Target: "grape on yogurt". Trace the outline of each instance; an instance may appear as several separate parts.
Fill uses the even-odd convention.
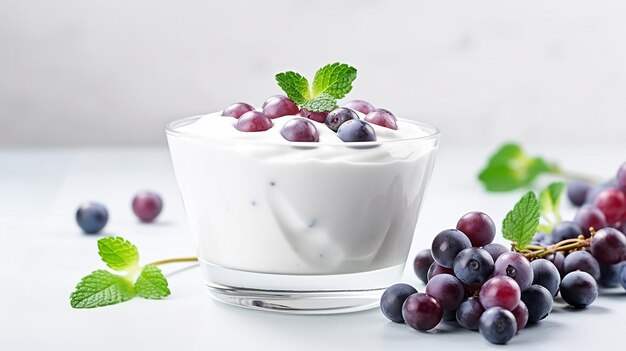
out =
[[[402,316],[402,307],[406,299],[417,292],[415,288],[407,284],[399,283],[391,286],[385,290],[381,297],[380,303],[380,307],[383,314],[386,317],[390,320],[396,323],[405,323],[404,319]]]
[[[286,140],[294,142],[319,142],[319,133],[317,129],[313,123],[309,120],[304,118],[294,118],[283,125],[281,129],[281,134]]]
[[[160,196],[156,193],[152,191],[143,191],[137,194],[136,194],[132,201],[132,209],[135,215],[143,222],[151,222],[162,212],[163,202]]]
[[[76,221],[80,228],[87,234],[94,234],[99,232],[106,224],[108,220],[108,212],[105,206],[96,202],[88,202],[88,203],[81,204],[76,213]]]
[[[369,113],[368,113],[364,119],[367,122],[384,127],[395,130],[397,130],[397,120],[395,116],[391,112],[384,109],[377,109]]]
[[[313,120],[320,123],[324,123],[328,114],[328,112],[318,111],[313,111],[303,108],[300,111],[300,116]]]
[[[366,115],[375,110],[374,106],[368,102],[363,100],[352,100],[345,104],[345,108],[346,107],[356,111],[360,112]]]
[[[355,119],[359,119],[358,115],[352,110],[348,108],[344,108],[342,107],[329,112],[325,120],[325,123],[328,128],[337,133],[338,128],[345,122],[349,120]]]
[[[235,128],[240,131],[245,132],[259,132],[268,130],[274,125],[270,118],[263,113],[258,111],[250,111],[241,115],[235,124]]]
[[[300,111],[299,107],[290,99],[286,97],[276,97],[267,100],[263,108],[263,113],[272,119],[289,115],[297,115]]]
[[[262,106],[262,109],[266,107],[268,103],[276,99],[288,98],[284,95],[273,95],[266,99]]]
[[[253,111],[255,110],[253,106],[249,104],[241,102],[237,102],[230,105],[223,110],[221,114],[222,116],[233,117],[239,119],[244,113],[248,112]]]
[[[353,120],[348,120],[342,123],[337,130],[337,135],[342,141],[347,142],[361,142],[376,141],[376,135],[375,131],[371,125],[359,119],[351,119]]]
[[[473,246],[480,247],[490,244],[495,237],[496,231],[494,222],[487,214],[477,211],[470,212],[462,216],[457,223],[456,229],[460,230],[469,238]]]
[[[591,275],[586,272],[580,271],[575,271],[567,274],[563,279],[560,285],[560,293],[563,300],[570,305],[577,308],[583,308],[593,303],[598,295],[598,289],[596,281]]]

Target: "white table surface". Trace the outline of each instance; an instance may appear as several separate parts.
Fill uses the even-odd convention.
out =
[[[349,314],[318,316],[287,315],[249,310],[225,305],[211,299],[203,285],[199,269],[188,264],[162,266],[168,277],[172,295],[163,301],[136,299],[117,305],[87,310],[71,309],[68,296],[80,278],[95,269],[105,268],[97,254],[96,240],[101,236],[82,235],[74,220],[76,206],[84,200],[97,200],[107,205],[111,216],[104,232],[123,236],[137,245],[143,263],[163,258],[195,255],[166,148],[112,148],[106,149],[0,150],[0,350],[129,350],[165,350],[272,349],[323,350],[329,349],[390,350],[430,349],[434,348],[471,350],[495,348],[476,333],[445,323],[428,333],[417,332],[404,325],[388,322],[377,309]],[[429,246],[430,240],[441,230],[454,226],[459,216],[471,210],[485,210],[498,224],[522,193],[487,194],[474,177],[494,147],[447,146],[445,138],[417,227],[411,254]],[[609,350],[623,348],[623,334],[626,330],[626,291],[617,288],[603,292],[593,305],[583,311],[573,311],[559,299],[547,319],[524,330],[508,344],[507,349],[544,350]],[[567,167],[609,177],[624,159],[624,147],[553,147],[534,148]],[[145,188],[154,189],[162,194],[166,206],[156,224],[139,224],[129,208],[134,192]],[[424,288],[407,268],[404,279],[422,292]],[[566,218],[573,215],[573,209],[565,205]]]

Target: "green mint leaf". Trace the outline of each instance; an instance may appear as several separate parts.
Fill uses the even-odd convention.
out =
[[[70,303],[73,308],[91,308],[115,304],[126,301],[134,297],[135,293],[131,284],[124,277],[116,275],[104,270],[97,270],[82,278],[76,287],[75,291],[71,293],[70,299]]]
[[[539,200],[541,208],[541,215],[546,214],[553,213],[559,210],[561,196],[566,186],[564,182],[555,182],[550,184],[541,192],[539,196]]]
[[[146,265],[137,279],[135,283],[135,290],[138,296],[148,299],[161,299],[170,295],[170,291],[168,287],[168,282],[158,267],[151,265]]]
[[[352,83],[356,78],[357,74],[357,70],[349,65],[337,62],[338,63],[329,64],[319,69],[316,73],[312,84],[313,92],[313,96],[315,97],[321,94],[326,94],[336,99],[341,99],[352,90]]]
[[[524,249],[531,241],[538,228],[540,216],[540,208],[538,200],[533,192],[527,192],[515,205],[513,209],[506,216],[503,222],[502,228],[503,236],[507,239],[516,243],[517,247],[520,249]]]
[[[337,106],[336,99],[333,97],[325,93],[323,93],[310,100],[301,106],[304,108],[311,111],[325,112],[334,110]]]
[[[137,248],[130,242],[120,237],[107,237],[98,240],[99,255],[108,267],[117,271],[122,271],[131,270],[137,267],[139,256]]]
[[[299,74],[291,71],[286,71],[288,72],[278,73],[275,77],[278,84],[292,101],[298,105],[302,105],[311,99],[311,95],[310,91],[309,84],[306,78]]]
[[[555,172],[556,168],[541,158],[539,157],[529,157],[519,145],[510,143],[504,145],[493,154],[489,160],[487,166],[479,173],[479,179],[484,185],[488,191],[509,191],[531,185],[534,180],[541,174],[546,173]]]

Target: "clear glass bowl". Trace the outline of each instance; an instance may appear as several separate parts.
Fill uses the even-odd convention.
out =
[[[167,124],[166,132],[177,181],[181,192],[189,224],[197,245],[199,261],[208,287],[213,297],[223,302],[250,308],[296,313],[334,313],[354,311],[376,307],[385,288],[399,280],[406,262],[421,204],[432,170],[440,134],[436,128],[420,123],[404,120],[420,127],[426,132],[426,136],[392,141],[332,144],[308,143],[273,143],[261,141],[235,141],[213,140],[194,133],[183,132],[178,129],[193,122],[202,116],[194,116]]]

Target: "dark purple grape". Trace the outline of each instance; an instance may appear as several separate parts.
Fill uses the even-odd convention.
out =
[[[545,287],[535,284],[522,291],[521,295],[521,299],[528,308],[528,322],[535,323],[543,319],[551,312],[553,304],[553,296]]]
[[[384,109],[377,109],[367,114],[364,120],[370,123],[391,129],[397,130],[397,121],[395,116],[390,112]]]
[[[530,262],[531,267],[533,271],[533,279],[532,284],[536,284],[540,285],[544,287],[549,291],[552,296],[556,296],[558,292],[559,287],[561,279],[560,274],[556,266],[551,262],[546,259],[537,259]]]
[[[342,107],[329,112],[325,120],[325,125],[336,133],[341,124],[349,120],[355,119],[359,119],[358,115],[351,109]]]
[[[132,201],[132,209],[135,215],[143,222],[152,222],[160,214],[162,210],[163,204],[161,197],[155,192],[151,191],[143,191],[137,194],[136,194]]]
[[[514,279],[505,276],[495,276],[487,281],[481,288],[479,295],[481,305],[486,309],[493,307],[501,307],[509,310],[513,310],[519,304],[521,293],[519,286]]]
[[[595,300],[598,295],[598,289],[596,281],[590,274],[582,271],[576,271],[567,274],[563,279],[560,286],[560,292],[561,296],[566,303],[577,308],[583,308],[591,304]]]
[[[619,279],[619,281],[623,288],[626,289],[626,264],[622,264],[622,266],[620,270]]]
[[[418,278],[424,283],[428,283],[428,273],[429,269],[434,262],[434,260],[432,257],[430,249],[426,249],[419,252],[415,257],[413,264],[414,270]]]
[[[273,95],[266,99],[262,106],[262,109],[264,109],[267,105],[270,102],[276,99],[279,99],[288,98],[287,96],[283,95]]]
[[[479,326],[479,321],[480,317],[484,311],[484,309],[477,298],[473,297],[470,297],[459,305],[456,314],[456,319],[459,324],[464,328],[470,330],[478,330]]]
[[[591,188],[591,185],[587,183],[579,182],[574,181],[567,184],[567,196],[570,201],[573,205],[578,207],[582,206],[585,202],[586,197],[588,193]]]
[[[607,227],[597,231],[591,242],[591,252],[594,258],[599,262],[606,264],[616,264],[622,261],[626,260],[626,237],[620,230],[613,228]]]
[[[285,123],[281,129],[281,134],[286,140],[294,142],[319,142],[319,134],[317,129],[313,123],[310,120],[302,118],[295,118]]]
[[[610,265],[601,263],[599,263],[600,269],[600,278],[598,281],[599,285],[603,287],[610,288],[616,287],[620,284],[619,279],[620,272],[624,263],[620,261],[620,263]]]
[[[618,185],[623,191],[626,191],[626,163],[625,161],[619,168],[615,178]]]
[[[456,309],[454,310],[447,311],[445,310],[443,311],[442,320],[445,322],[452,322],[456,321]]]
[[[303,107],[300,111],[300,116],[301,116],[308,119],[313,120],[320,123],[324,123],[328,114],[328,112],[315,111],[311,111],[304,108]]]
[[[546,259],[553,263],[557,269],[562,278],[565,274],[564,269],[564,265],[565,255],[561,252],[557,252],[554,254],[552,254],[545,256],[545,260]]]
[[[464,299],[464,288],[460,281],[454,276],[447,274],[441,274],[432,277],[428,282],[426,286],[426,293],[436,299],[443,310],[448,311],[455,310]]]
[[[264,113],[256,111],[249,111],[240,116],[235,125],[236,129],[243,132],[256,132],[265,131],[269,129],[274,125],[270,118],[265,115]]]
[[[520,302],[516,308],[511,311],[514,316],[516,320],[517,331],[521,330],[525,327],[528,322],[529,318],[529,312],[528,308],[524,302],[520,300]]]
[[[464,233],[470,240],[473,247],[481,247],[490,244],[494,239],[496,232],[495,225],[492,219],[486,214],[482,212],[474,211],[476,212],[469,212],[461,217],[458,222],[456,228]]]
[[[443,315],[443,310],[436,299],[424,293],[417,293],[408,297],[404,303],[402,309],[402,316],[407,324],[414,329],[422,331],[427,331],[434,328],[436,326],[441,322]]]
[[[486,251],[480,248],[470,247],[459,252],[454,261],[453,267],[455,276],[466,285],[475,286],[481,285],[489,279],[494,270],[494,263],[490,254]]]
[[[600,270],[598,262],[588,251],[576,251],[566,255],[563,266],[564,272],[566,275],[571,272],[578,270],[586,272],[590,274],[594,279],[598,280],[600,277]]]
[[[436,235],[432,242],[431,251],[434,260],[440,265],[447,268],[452,268],[457,254],[463,250],[472,246],[468,237],[461,231],[454,229],[447,229]]]
[[[542,232],[537,232],[533,237],[531,241],[531,245],[546,246],[551,245],[553,239],[552,235]]]
[[[606,219],[602,211],[595,207],[590,205],[583,205],[576,214],[574,218],[574,222],[583,230],[583,234],[588,238],[590,235],[589,228],[592,227],[596,230],[598,230],[607,226]]]
[[[513,314],[509,311],[505,309],[497,307],[490,308],[485,311],[480,318],[479,323],[479,332],[485,339],[491,343],[500,345],[505,344],[517,333],[517,323]]]
[[[604,190],[610,187],[614,187],[618,184],[611,182],[613,181],[608,181],[606,182],[600,183],[593,186],[589,189],[585,198],[585,204],[589,204],[593,203],[593,202],[597,196],[599,194]]]
[[[501,255],[495,262],[494,275],[497,276],[507,276],[515,280],[519,286],[521,290],[528,288],[531,284],[533,280],[533,271],[528,260],[521,254],[514,252],[508,252]]]
[[[626,211],[626,195],[618,188],[611,187],[606,189],[605,189],[597,195],[593,201],[593,205],[601,211],[605,217],[607,225],[616,225],[621,221]]]
[[[271,119],[289,115],[297,115],[300,111],[297,105],[290,99],[286,97],[275,97],[266,101],[263,108],[263,112]]]
[[[246,103],[241,102],[237,102],[230,105],[223,110],[221,115],[224,116],[237,118],[237,119],[241,117],[244,113],[255,110],[254,107]]]
[[[359,142],[376,141],[376,133],[371,125],[359,119],[354,119],[346,121],[340,125],[337,131],[337,135],[342,141],[347,142]]]
[[[433,277],[437,275],[444,274],[454,275],[454,273],[452,269],[441,266],[435,262],[433,262],[429,268],[427,275],[427,280],[429,281]]]
[[[353,100],[345,104],[345,107],[349,108],[356,111],[360,112],[366,115],[375,110],[375,107],[371,104],[370,103],[363,100]]]
[[[80,205],[76,213],[76,221],[80,228],[87,234],[94,234],[99,232],[106,224],[108,220],[108,212],[105,206],[96,202],[88,202]]]
[[[551,232],[552,237],[554,243],[560,242],[560,241],[568,239],[573,239],[578,237],[578,236],[583,234],[581,227],[577,224],[571,221],[563,221],[556,224],[553,228]]]
[[[408,284],[398,283],[387,288],[381,297],[380,303],[380,307],[383,314],[386,317],[390,320],[397,323],[404,323],[404,320],[402,316],[402,307],[406,299],[411,295],[417,293],[416,289]]]
[[[489,253],[494,261],[495,262],[500,255],[506,252],[509,252],[509,249],[503,245],[498,243],[493,243],[483,246],[483,249]]]

